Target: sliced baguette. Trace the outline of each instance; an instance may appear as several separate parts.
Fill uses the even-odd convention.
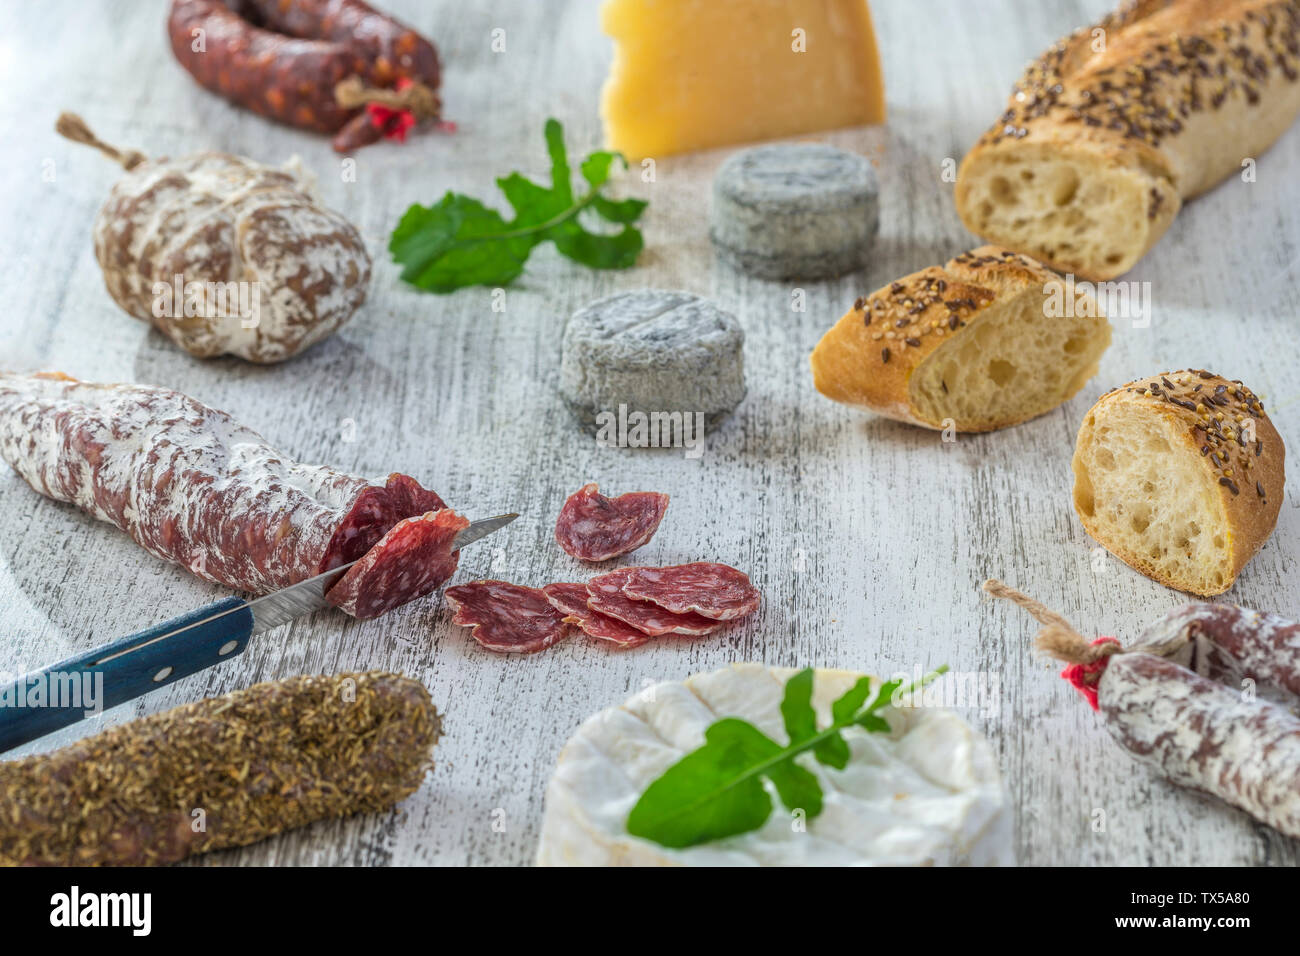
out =
[[[1271,535],[1283,500],[1285,448],[1258,398],[1244,385],[1201,370],[1183,370],[1133,382],[1105,394],[1083,419],[1073,459],[1075,509],[1088,533],[1123,562],[1164,585],[1197,595],[1208,596],[1228,591],[1243,567]]]
[[[1006,111],[963,159],[954,193],[958,211],[968,229],[990,241],[1029,254],[1058,270],[1091,280],[1109,279],[1128,271],[1168,229],[1183,202],[1211,188],[1268,148],[1300,114],[1300,0],[1139,0],[1058,42],[1029,67],[1014,89]]]
[[[1111,341],[1111,328],[1094,299],[1028,257],[988,245],[903,278],[859,300],[821,339],[811,356],[815,387],[834,401],[863,406],[888,417],[931,428],[971,432],[988,431],[1019,423],[1049,411],[1076,394],[1097,371],[1100,357]]]

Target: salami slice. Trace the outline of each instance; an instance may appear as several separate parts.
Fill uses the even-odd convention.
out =
[[[567,553],[581,561],[600,562],[630,553],[650,541],[663,518],[669,503],[669,495],[655,492],[635,492],[609,498],[598,493],[598,485],[591,482],[567,499],[558,517],[555,532],[556,540]]]
[[[651,640],[651,636],[619,620],[593,610],[588,605],[589,594],[586,583],[557,583],[548,585],[542,589],[550,603],[563,615],[566,622],[577,625],[588,636],[626,648],[637,646]]]
[[[373,618],[434,591],[452,576],[457,566],[459,553],[453,550],[454,537],[471,522],[448,508],[404,519],[397,524],[349,570],[326,595],[326,599],[344,611],[360,619]]]
[[[622,589],[624,595],[634,600],[647,601],[678,614],[695,613],[710,619],[725,621],[735,620],[754,612],[760,603],[760,594],[743,572],[722,564],[707,562],[657,568],[641,567],[630,569]]]
[[[0,373],[0,454],[38,493],[73,504],[94,518],[114,524],[152,554],[178,564],[202,578],[238,590],[264,595],[362,557],[402,520],[445,508],[444,500],[408,476],[393,473],[385,480],[371,480],[293,461],[226,414],[179,393],[158,387],[83,383],[60,375],[23,376]],[[421,595],[393,592],[381,602],[390,608]],[[401,544],[408,548],[412,539],[402,536]]]
[[[722,627],[724,622],[707,618],[693,612],[682,614],[674,613],[648,601],[634,600],[623,593],[623,588],[635,568],[626,568],[596,576],[588,582],[589,599],[588,606],[593,610],[626,623],[649,635],[681,634],[691,636],[704,636]]]
[[[445,595],[454,610],[453,623],[472,628],[472,636],[483,648],[502,653],[531,653],[543,650],[568,637],[572,631],[571,625],[565,622],[563,614],[553,607],[542,590],[497,580],[479,580],[447,589]]]

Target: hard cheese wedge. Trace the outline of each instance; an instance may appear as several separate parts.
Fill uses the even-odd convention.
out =
[[[635,159],[855,125],[884,122],[885,107],[879,58],[867,0],[607,0],[602,10],[604,30],[617,41],[614,62],[604,91],[602,109],[608,147]]]

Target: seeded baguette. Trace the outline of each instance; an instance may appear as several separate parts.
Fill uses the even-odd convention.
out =
[[[1205,597],[1229,590],[1243,567],[1273,532],[1283,499],[1285,447],[1258,397],[1239,381],[1231,381],[1204,370],[1182,370],[1135,381],[1105,394],[1086,415],[1078,434],[1073,460],[1075,509],[1089,534],[1132,568],[1169,587]]]
[[[415,791],[432,765],[431,753],[441,733],[440,719],[423,684],[394,674],[373,672],[284,679],[187,705],[119,726],[51,753],[0,763],[0,865],[155,865],[222,848],[245,845],[313,821],[388,808]]]
[[[1183,204],[1241,169],[1243,159],[1260,156],[1290,125],[1300,111],[1300,0],[1139,0],[1058,42],[1029,67],[1014,88],[1006,111],[972,148],[960,167],[955,193],[958,212],[969,230],[988,240],[1033,256],[1055,269],[1092,280],[1106,280],[1127,272],[1163,236]]]
[[[997,247],[985,246],[903,278],[861,299],[825,334],[811,355],[815,388],[832,400],[865,407],[890,418],[935,429],[951,426],[961,432],[989,431],[1019,423],[1051,410],[1077,393],[1097,371],[1100,357],[1111,342],[1111,328],[1094,298],[1029,258]]]

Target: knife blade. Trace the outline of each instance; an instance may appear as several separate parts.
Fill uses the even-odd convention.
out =
[[[299,617],[331,606],[324,596],[355,561],[251,601],[232,596],[140,632],[20,677],[10,685],[0,684],[0,753],[242,654],[252,637]],[[455,536],[452,550],[458,550],[507,525],[519,516],[513,512],[475,521]],[[27,704],[34,697],[40,704]]]

